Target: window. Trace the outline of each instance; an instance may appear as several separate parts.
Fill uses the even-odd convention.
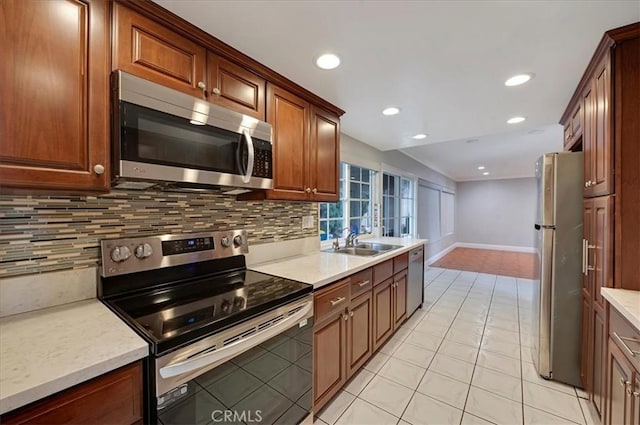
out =
[[[320,240],[334,239],[333,238],[346,236],[344,232],[348,226],[349,231],[359,234],[370,233],[373,225],[372,214],[372,202],[376,177],[376,171],[346,163],[341,163],[340,172],[340,200],[335,203],[320,203]]]
[[[383,176],[382,202],[383,208],[383,236],[395,236],[412,235],[414,231],[414,184],[412,180],[400,176],[384,173]]]

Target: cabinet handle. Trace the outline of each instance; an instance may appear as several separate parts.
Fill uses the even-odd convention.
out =
[[[621,386],[627,387],[630,383],[631,382],[624,379],[625,378],[620,378],[619,381]]]
[[[217,88],[212,89],[212,93],[216,95],[220,95],[221,93],[220,89],[216,87]]]
[[[201,81],[197,83],[197,87],[201,90],[204,97],[206,97],[206,86],[204,82]]]
[[[311,192],[311,188],[307,187],[305,190],[306,193],[310,193]]]
[[[315,194],[318,192],[317,188],[315,188],[311,191]]]
[[[105,171],[105,167],[101,164],[97,164],[93,167],[94,172],[98,175],[102,175]]]
[[[586,181],[588,182],[585,182],[585,188],[591,187],[590,186],[590,181]]]
[[[345,301],[346,298],[344,297],[338,297],[335,299],[330,301],[331,306],[333,307]]]
[[[620,343],[629,354],[633,357],[634,357],[638,354],[640,354],[640,351],[635,351],[630,348],[626,343],[625,340],[628,340],[640,344],[640,340],[632,338],[630,338],[620,337],[614,330],[613,335]]]
[[[635,390],[632,394],[634,397],[639,398],[640,398],[640,392],[636,391]]]
[[[343,316],[344,321],[347,321],[349,317],[347,314],[345,314],[341,315]]]
[[[350,317],[353,317],[354,316],[354,312],[352,311],[350,311],[349,314]]]
[[[370,280],[365,280],[361,282],[357,285],[360,287],[362,287],[368,285],[370,282]]]

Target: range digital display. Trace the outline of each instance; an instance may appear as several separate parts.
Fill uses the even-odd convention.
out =
[[[214,249],[214,241],[212,237],[205,237],[203,238],[187,239],[166,241],[162,241],[162,251],[163,255],[171,255],[187,253],[191,252],[211,250]]]

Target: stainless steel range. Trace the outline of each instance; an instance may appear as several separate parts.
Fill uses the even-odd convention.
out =
[[[150,343],[151,355],[147,362],[145,378],[146,422],[166,424],[251,424],[298,424],[311,413],[313,289],[310,285],[247,270],[244,254],[248,252],[246,233],[242,230],[181,235],[168,235],[102,241],[102,277],[99,287],[99,298]]]

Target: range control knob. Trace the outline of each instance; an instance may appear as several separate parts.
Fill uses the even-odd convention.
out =
[[[151,245],[147,243],[137,245],[134,251],[135,255],[138,259],[142,259],[150,257],[153,253],[153,251]]]
[[[117,263],[120,262],[127,260],[131,255],[131,250],[126,246],[117,246],[112,249],[110,256],[113,261]]]
[[[234,244],[235,247],[239,247],[243,245],[244,244],[244,240],[242,236],[240,235],[236,235],[233,240]]]
[[[221,239],[221,245],[226,248],[230,246],[231,244],[230,240],[228,236],[223,236]]]
[[[226,314],[229,314],[231,311],[231,304],[229,301],[225,300],[224,300],[221,305],[221,307],[222,311]]]

